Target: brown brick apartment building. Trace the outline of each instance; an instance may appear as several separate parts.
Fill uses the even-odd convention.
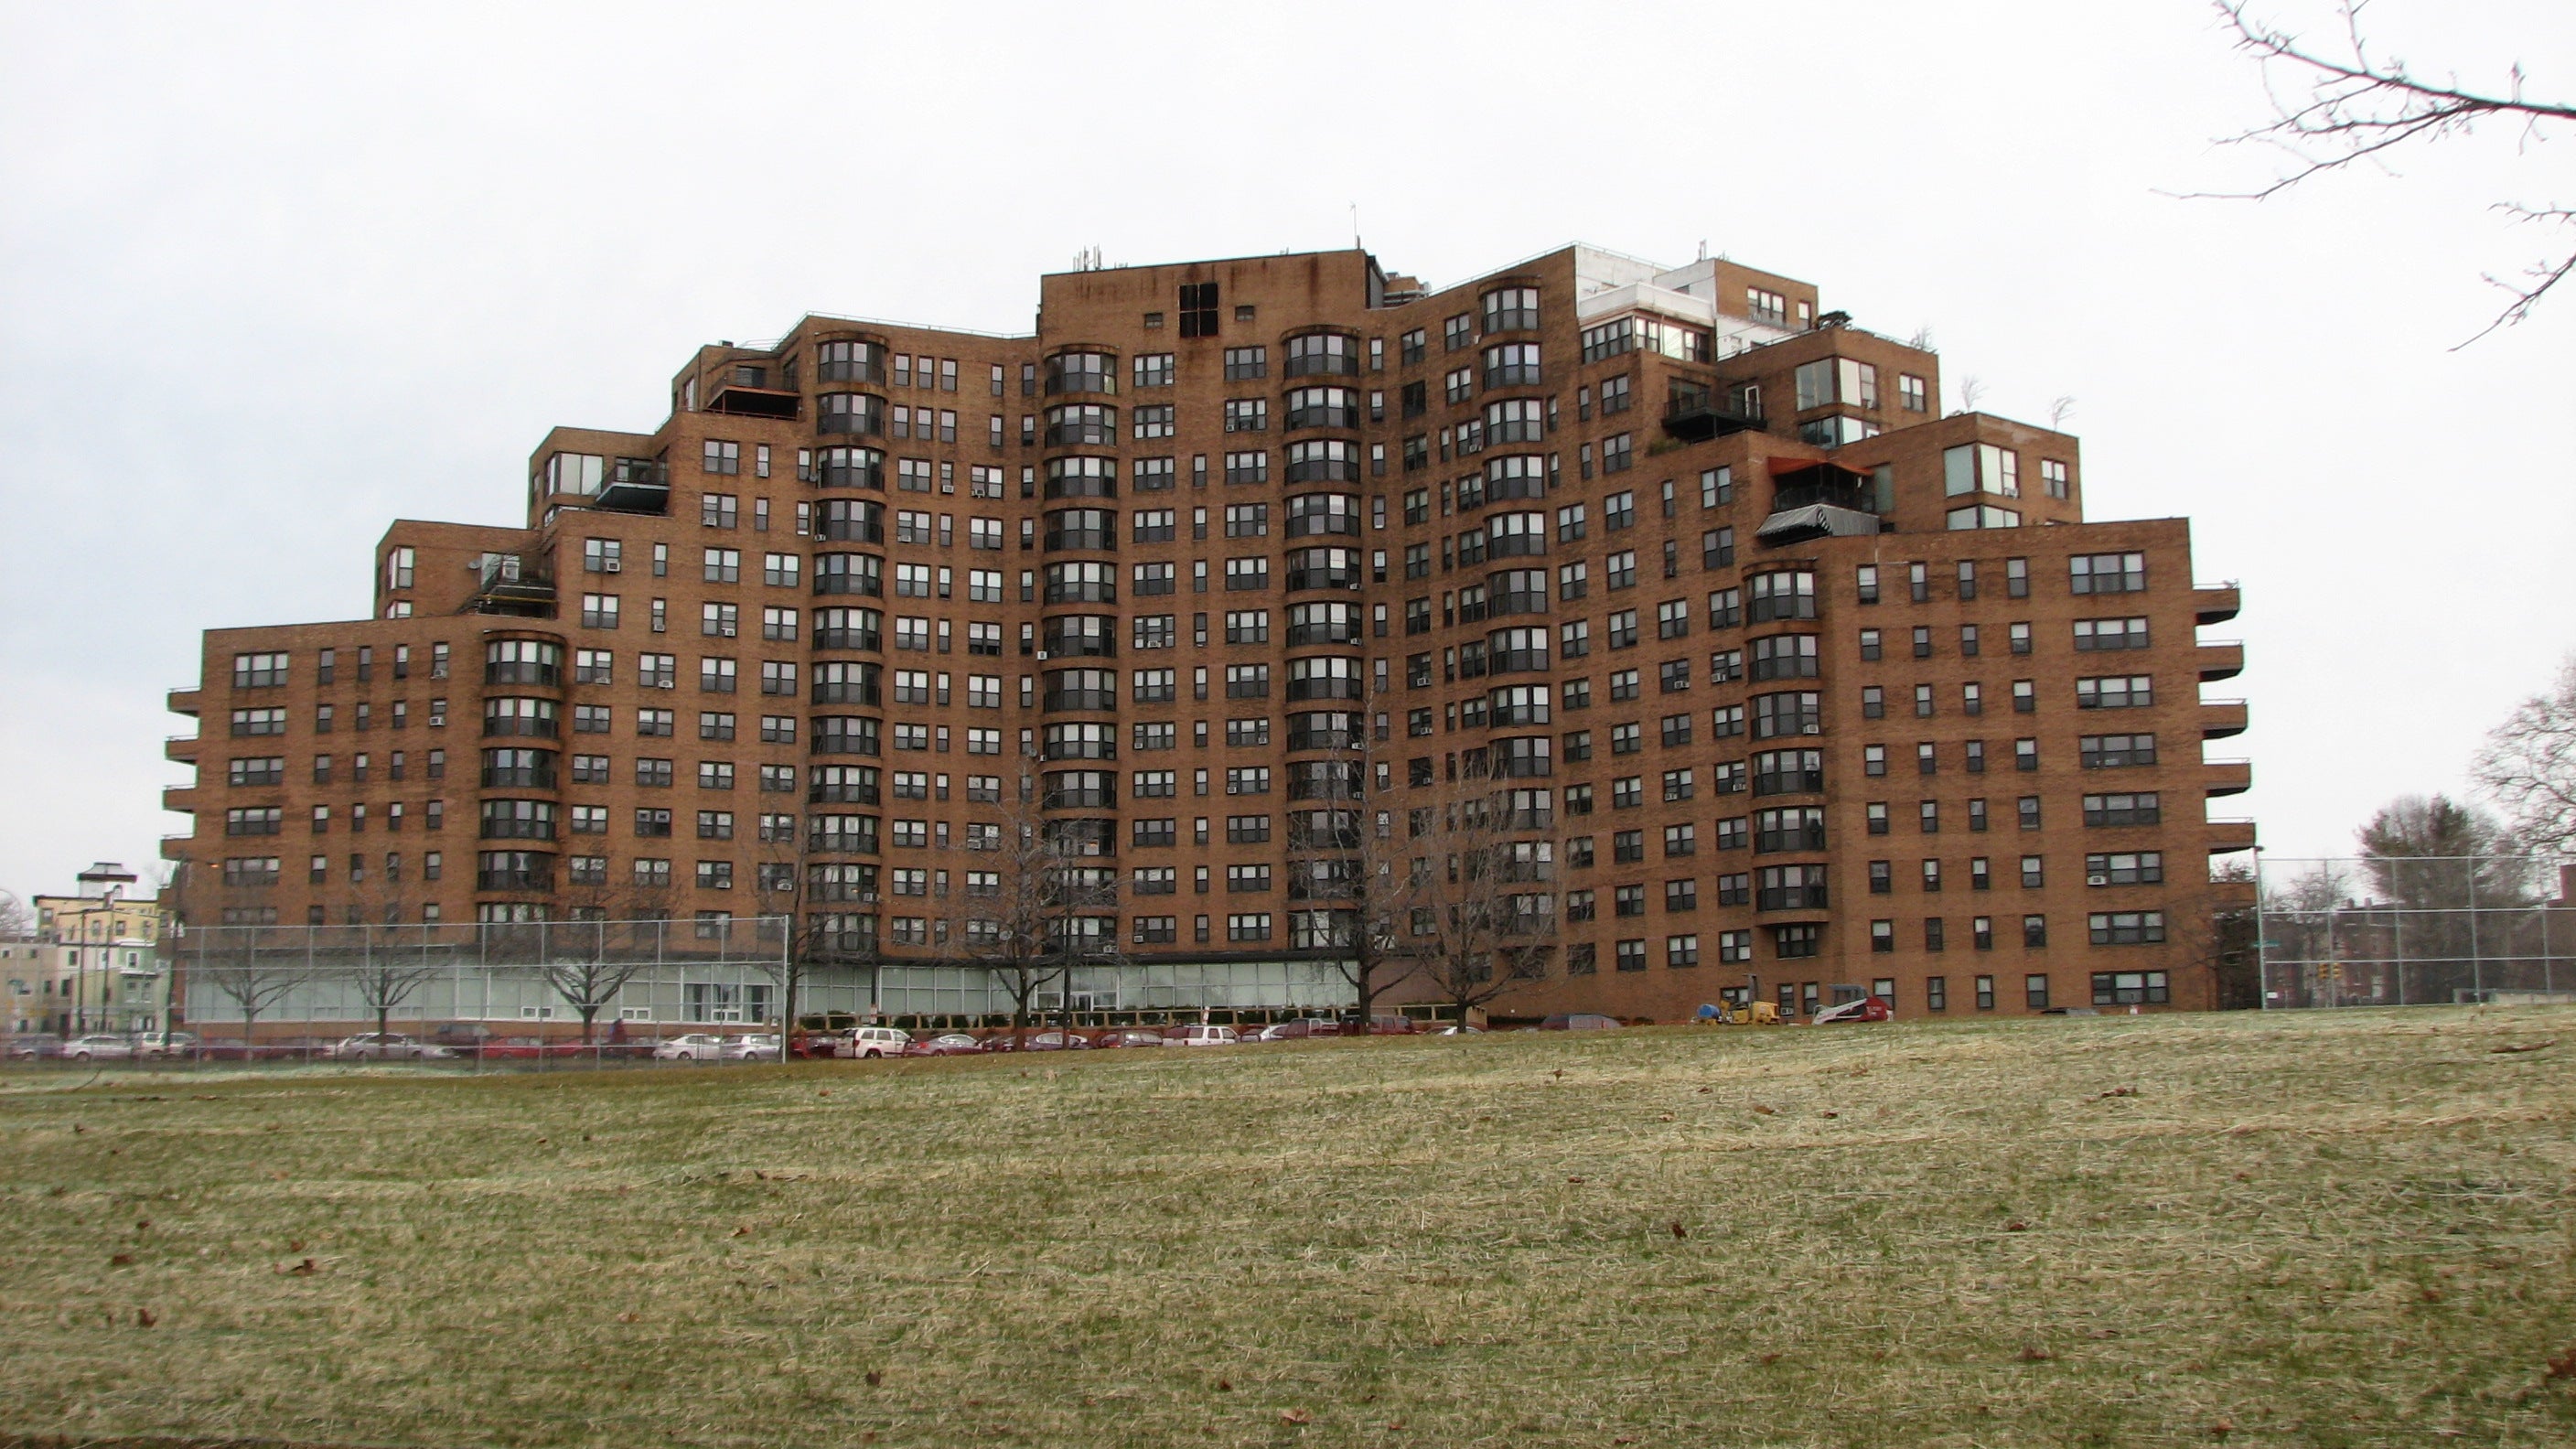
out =
[[[208,631],[201,685],[170,700],[203,728],[170,750],[199,773],[167,803],[193,815],[178,903],[192,923],[466,922],[647,914],[698,922],[792,910],[848,951],[893,964],[944,961],[976,913],[978,854],[1029,774],[1046,818],[1115,888],[1092,923],[1140,971],[1171,964],[1329,958],[1349,922],[1292,838],[1317,809],[1357,807],[1402,832],[1412,807],[1488,780],[1527,822],[1542,929],[1500,1014],[1586,1009],[1669,1021],[1734,991],[1804,1014],[1854,988],[1885,992],[1902,1015],[2211,1002],[2208,859],[2253,845],[2252,823],[2208,819],[2204,802],[2248,788],[2246,763],[2203,759],[2202,743],[2242,731],[2246,706],[2200,695],[2241,668],[2241,647],[2198,638],[2237,613],[2237,590],[2195,585],[2186,520],[2086,522],[2076,439],[1995,416],[1941,413],[1938,358],[1824,312],[1812,286],[1716,260],[1674,269],[1577,246],[1434,292],[1352,250],[1047,275],[1034,336],[1003,337],[813,316],[772,347],[702,347],[673,381],[668,419],[652,434],[557,428],[532,455],[524,527],[397,521],[377,548],[371,619]]]

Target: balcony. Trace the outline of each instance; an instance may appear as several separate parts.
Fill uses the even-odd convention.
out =
[[[481,614],[552,618],[557,596],[553,579],[525,566],[517,555],[496,554],[483,557],[469,611]]]
[[[2205,641],[2197,646],[2199,678],[2202,682],[2215,682],[2235,677],[2241,673],[2244,663],[2244,647],[2241,640]]]
[[[189,849],[195,839],[193,834],[163,836],[159,853],[162,859],[175,862],[187,862],[191,857]]]
[[[1704,395],[1676,398],[1663,414],[1662,425],[1667,434],[1678,441],[1699,442],[1747,431],[1759,431],[1765,426],[1765,419],[1760,413],[1739,410],[1732,402]]]
[[[736,381],[716,384],[708,400],[705,411],[729,415],[793,421],[800,415],[800,394],[794,390]]]
[[[597,496],[597,506],[605,510],[638,514],[661,515],[667,513],[670,488],[660,465],[648,459],[618,458]]]
[[[2196,587],[2193,592],[2197,623],[2204,626],[2225,623],[2237,617],[2241,603],[2241,590],[2233,583],[2214,587]]]
[[[194,718],[200,714],[201,691],[196,687],[169,690],[167,697],[167,708],[169,712],[185,715]]]
[[[2208,820],[2207,849],[2209,854],[2216,855],[2252,850],[2256,845],[2256,822],[2249,818],[2221,818]]]
[[[2204,740],[2227,738],[2243,733],[2249,725],[2249,709],[2244,699],[2223,700],[2204,700],[2201,705],[2202,733]]]
[[[198,762],[202,741],[200,736],[172,736],[165,739],[165,759],[173,762],[193,765]]]
[[[174,813],[194,814],[195,809],[194,801],[199,787],[191,785],[181,786],[165,786],[163,794],[163,810]]]
[[[2233,758],[2206,761],[2208,771],[2205,794],[2212,798],[2243,793],[2250,789],[2252,781],[2251,763],[2249,759]]]

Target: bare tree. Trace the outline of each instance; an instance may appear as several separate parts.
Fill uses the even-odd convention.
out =
[[[1054,982],[1070,1022],[1073,969],[1099,957],[1104,945],[1083,922],[1087,912],[1116,904],[1116,884],[1113,867],[1088,864],[1075,843],[1045,817],[1034,776],[1024,770],[1015,793],[986,812],[999,818],[966,823],[968,854],[958,887],[965,900],[963,928],[946,943],[950,959],[982,970],[1013,1004],[1013,1047],[1023,1047],[1037,997]],[[1114,918],[1106,946],[1114,951]]]
[[[34,934],[34,915],[22,898],[5,890],[0,890],[0,940],[15,941],[32,939]]]
[[[614,1002],[628,984],[654,966],[654,956],[633,948],[632,928],[621,923],[577,920],[552,926],[546,934],[553,951],[539,969],[539,975],[581,1018],[583,1043],[594,1042],[596,1017]]]
[[[1558,929],[1553,884],[1556,842],[1545,835],[1554,820],[1532,806],[1516,809],[1513,793],[1481,778],[1483,760],[1470,751],[1465,776],[1435,802],[1408,811],[1407,834],[1415,852],[1409,869],[1406,932],[1416,974],[1463,1019],[1544,975],[1547,950]]]
[[[1308,808],[1291,812],[1287,821],[1293,937],[1332,951],[1331,966],[1353,990],[1355,1016],[1364,1031],[1373,1020],[1376,1001],[1409,974],[1412,965],[1401,944],[1413,892],[1407,841],[1396,834],[1393,788],[1379,789],[1379,775],[1392,769],[1380,737],[1391,728],[1387,716],[1348,711],[1292,716],[1292,749],[1304,745],[1333,750],[1332,771],[1320,782],[1320,799]]]
[[[193,971],[213,991],[231,1004],[241,1016],[245,1054],[255,1046],[255,1021],[312,978],[306,959],[300,947],[276,949],[262,955],[263,937],[271,928],[248,926],[200,927]]]
[[[2508,719],[2494,729],[2472,764],[2472,778],[2504,811],[2510,826],[2526,850],[2556,854],[2576,854],[2576,657],[2568,659],[2549,692],[2526,699]]]
[[[398,941],[381,939],[373,928],[361,928],[361,939],[356,957],[341,968],[341,974],[355,991],[362,1005],[374,1015],[378,1034],[388,1032],[391,1013],[403,1007],[420,987],[438,975],[444,964],[421,949],[406,951]]]
[[[2520,126],[2525,143],[2539,140],[2548,124],[2576,121],[2576,106],[2532,100],[2524,95],[2524,72],[2517,62],[2500,92],[2471,90],[2453,80],[2438,84],[2417,78],[2403,60],[2374,53],[2360,21],[2368,0],[2344,0],[2340,39],[2316,46],[2247,15],[2248,0],[2217,0],[2216,8],[2240,49],[2257,57],[2275,111],[2274,120],[2224,139],[2227,144],[2263,146],[2281,151],[2292,160],[2285,174],[2252,192],[2196,194],[2259,201],[2321,174],[2366,162],[2376,164],[2414,141],[2431,142],[2470,131],[2481,121],[2503,120]],[[2485,277],[2512,298],[2499,314],[2460,347],[2528,316],[2540,299],[2576,267],[2576,243],[2568,243],[2512,279]],[[2562,232],[2576,230],[2576,207],[2496,203],[2512,221]]]

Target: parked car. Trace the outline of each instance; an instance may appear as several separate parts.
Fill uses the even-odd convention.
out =
[[[135,1039],[135,1055],[146,1058],[191,1056],[198,1050],[198,1039],[193,1033],[166,1031],[155,1033],[145,1033]]]
[[[1094,1041],[1094,1046],[1100,1048],[1125,1048],[1158,1047],[1166,1045],[1166,1040],[1160,1032],[1140,1028],[1113,1029],[1102,1033]]]
[[[905,1047],[902,1054],[908,1056],[942,1056],[979,1054],[984,1046],[972,1035],[959,1032],[948,1032],[929,1038],[912,1041]]]
[[[1007,1031],[988,1038],[980,1046],[986,1052],[1081,1050],[1091,1049],[1093,1043],[1078,1032],[1069,1034],[1059,1030],[1033,1031],[1026,1035],[1024,1047]]]
[[[1888,1021],[1892,1014],[1885,1000],[1873,994],[1837,1004],[1819,1012],[1811,1018],[1810,1025],[1817,1025]]]
[[[1369,1035],[1399,1035],[1420,1033],[1423,1026],[1412,1018],[1401,1014],[1376,1014],[1371,1017],[1369,1025]]]
[[[62,1055],[62,1039],[48,1035],[29,1034],[11,1037],[6,1051],[13,1058],[19,1060],[51,1059]]]
[[[1596,1030],[1619,1029],[1624,1025],[1614,1017],[1596,1013],[1558,1013],[1543,1019],[1538,1030]]]
[[[73,1060],[110,1059],[131,1059],[136,1053],[131,1041],[123,1036],[94,1034],[70,1039],[62,1044],[60,1056]]]
[[[325,1049],[324,1056],[340,1060],[413,1060],[451,1058],[456,1054],[450,1048],[418,1040],[403,1034],[389,1033],[362,1033],[345,1038]]]
[[[692,1033],[666,1039],[654,1048],[654,1060],[722,1061],[727,1044],[724,1037],[706,1033]]]
[[[896,1028],[879,1026],[860,1026],[853,1029],[835,1052],[837,1056],[866,1059],[902,1056],[912,1040],[908,1032]]]
[[[1223,1025],[1185,1025],[1170,1029],[1164,1035],[1165,1045],[1181,1047],[1210,1047],[1236,1044],[1240,1038],[1235,1027]]]
[[[1484,1034],[1485,1029],[1465,1024],[1453,1024],[1439,1029],[1433,1034],[1441,1036],[1458,1036]]]
[[[434,1027],[428,1039],[432,1043],[470,1053],[476,1049],[500,1041],[498,1034],[483,1024],[472,1022],[446,1022]]]
[[[1340,1023],[1327,1019],[1309,1018],[1271,1024],[1247,1039],[1268,1042],[1337,1036],[1341,1034]]]
[[[751,1034],[727,1043],[721,1054],[723,1060],[734,1061],[762,1060],[777,1061],[781,1054],[781,1038],[775,1034]]]

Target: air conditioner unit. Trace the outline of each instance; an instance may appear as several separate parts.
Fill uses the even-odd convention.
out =
[[[2108,875],[2096,874],[2087,876],[2087,885],[2097,887],[2106,886],[2111,883]]]
[[[858,898],[859,904],[872,905],[877,904],[879,899],[878,893],[874,891],[866,891],[859,894]]]
[[[602,571],[611,574],[622,572],[622,561],[617,559],[608,559],[603,563]]]

